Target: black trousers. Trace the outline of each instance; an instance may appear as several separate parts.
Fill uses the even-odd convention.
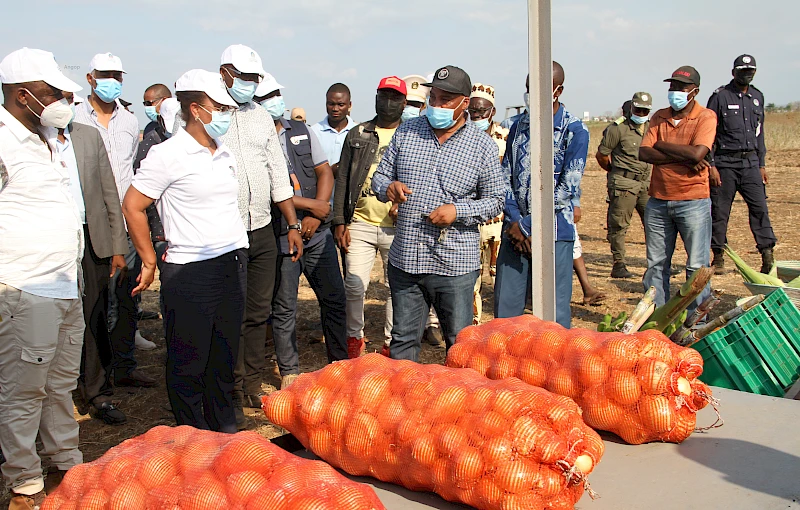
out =
[[[710,193],[712,204],[712,236],[711,249],[716,250],[722,250],[727,242],[727,232],[732,203],[737,191],[742,196],[748,208],[750,228],[755,240],[758,251],[774,247],[777,241],[772,228],[768,213],[766,192],[758,165],[751,164],[745,168],[731,168],[718,164],[717,168],[722,180],[722,185],[718,187],[711,186]]]
[[[241,326],[246,294],[247,274],[245,250],[235,250],[209,260],[185,264],[164,263],[161,275],[161,291],[164,301],[168,356],[166,378],[169,399],[178,425],[190,425],[200,429],[233,433],[237,431],[233,404],[234,366],[238,356]]]
[[[273,226],[270,224],[262,228],[248,232],[249,249],[245,250],[248,276],[247,281],[246,304],[241,333],[241,344],[235,371],[235,392],[240,400],[246,395],[259,396],[262,392],[261,386],[263,372],[266,366],[266,345],[267,324],[271,311],[276,278],[278,251]]]
[[[80,375],[77,388],[80,399],[86,404],[111,400],[112,384],[110,378],[110,368],[113,356],[109,333],[107,327],[108,297],[108,288],[110,268],[110,259],[100,258],[94,252],[87,226],[84,224],[84,234],[86,242],[82,266],[85,283],[83,301],[84,316],[86,325],[84,336]]]

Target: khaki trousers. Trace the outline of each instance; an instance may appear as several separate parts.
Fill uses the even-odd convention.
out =
[[[479,226],[480,238],[480,264],[481,262],[480,274],[476,280],[474,288],[473,305],[473,324],[476,325],[480,323],[482,312],[482,298],[480,294],[484,265],[488,262],[490,276],[494,286],[496,271],[496,263],[502,237],[502,233],[503,221],[489,224],[483,224]]]
[[[32,495],[44,488],[40,458],[36,450],[37,433],[43,442],[42,457],[50,459],[55,469],[66,470],[82,462],[82,455],[78,448],[79,428],[74,416],[71,391],[76,388],[80,365],[85,324],[81,299],[59,299],[36,296],[0,283],[0,394],[0,445],[6,461],[2,466],[2,473],[7,487],[17,493]]]

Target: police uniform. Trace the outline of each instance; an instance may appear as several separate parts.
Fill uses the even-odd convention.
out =
[[[625,266],[625,237],[632,218],[633,210],[637,211],[643,223],[645,210],[649,197],[649,183],[652,166],[639,160],[638,155],[642,139],[649,126],[649,122],[637,124],[627,116],[617,120],[606,129],[598,150],[600,154],[611,157],[611,168],[608,174],[608,205],[607,219],[608,229],[607,238],[610,243],[614,265],[611,277],[626,277],[630,275]],[[639,92],[632,98],[637,107],[652,109],[652,98],[648,93]]]
[[[722,265],[722,250],[727,242],[726,234],[732,203],[737,190],[745,201],[748,207],[750,227],[765,265],[771,266],[772,252],[776,239],[769,219],[765,188],[760,171],[765,165],[766,150],[764,140],[764,96],[755,86],[749,84],[747,92],[741,92],[733,79],[730,83],[717,89],[710,98],[707,106],[717,114],[718,120],[716,137],[712,153],[712,163],[719,172],[722,183],[720,187],[711,186],[712,214],[712,249],[715,255],[715,266]],[[734,69],[756,69],[755,59],[749,55],[741,55],[734,63]]]

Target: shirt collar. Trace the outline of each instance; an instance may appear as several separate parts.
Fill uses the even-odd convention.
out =
[[[205,147],[195,140],[189,133],[182,129],[176,134],[173,138],[179,142],[187,154],[190,155],[201,153],[210,153],[210,150]],[[218,138],[214,138],[217,145],[217,150],[212,154],[215,157],[225,154],[230,154],[227,146]]]
[[[84,107],[88,109],[89,114],[92,115],[97,116],[96,110],[94,108],[88,96],[81,104],[86,106]],[[116,116],[121,108],[119,104],[115,100],[114,105],[114,109],[112,113],[111,118],[112,120]]]
[[[732,79],[727,86],[727,88],[736,94],[743,94],[749,96],[751,96],[751,92],[752,85],[748,86],[748,91],[744,93],[740,91],[738,87],[735,83],[735,80]]]
[[[6,125],[14,136],[21,142],[35,134],[26,127],[1,105],[0,106],[0,122]]]
[[[561,102],[558,109],[553,117],[554,130],[560,130],[562,126],[563,120],[565,116],[566,112],[564,105]]]
[[[331,127],[328,121],[328,115],[320,122],[321,128],[322,126],[323,131],[332,131],[337,133],[341,133],[346,132],[353,128],[357,124],[353,120],[348,114],[347,118],[348,122],[345,128],[340,132]]]
[[[290,130],[292,127],[290,122],[286,119],[282,117],[281,116],[280,122],[281,120],[281,124],[285,130]]]

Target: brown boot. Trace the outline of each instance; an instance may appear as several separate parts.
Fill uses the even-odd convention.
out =
[[[62,481],[67,472],[66,470],[50,469],[45,479],[45,493],[50,494],[56,490]]]
[[[13,496],[9,503],[8,510],[38,510],[43,503],[46,495],[44,490],[30,496],[11,492]]]
[[[724,251],[719,249],[712,249],[714,256],[711,265],[717,275],[725,274],[724,259]]]

